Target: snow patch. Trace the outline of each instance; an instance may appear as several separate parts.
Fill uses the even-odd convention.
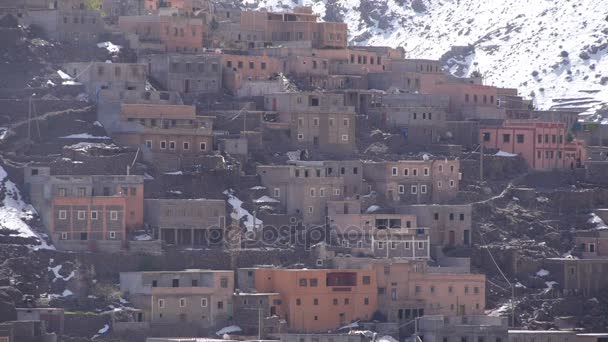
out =
[[[250,212],[243,208],[242,209],[243,202],[234,195],[234,191],[231,189],[225,191],[222,193],[228,197],[228,203],[232,206],[233,210],[231,214],[231,218],[238,221],[245,218],[245,222],[244,223],[247,231],[254,231],[254,227],[263,227],[263,222],[259,219],[255,217],[255,222],[253,216]]]
[[[549,275],[550,273],[549,271],[544,269],[540,269],[537,273],[536,271],[536,275],[540,277],[545,277]]]
[[[223,335],[232,333],[241,332],[242,330],[239,326],[233,325],[222,328],[216,332],[217,337],[218,336],[223,336]]]
[[[500,150],[495,154],[495,156],[506,157],[516,157],[517,155],[518,154],[514,154],[510,153]]]
[[[105,48],[109,53],[114,54],[119,53],[122,48],[122,46],[113,44],[113,43],[108,41],[106,42],[99,43],[96,45],[100,48]]]
[[[86,133],[83,133],[79,134],[74,134],[66,136],[61,137],[59,138],[66,139],[84,139],[103,140],[110,140],[110,138],[106,136],[93,136],[92,134]]]
[[[70,279],[74,278],[75,274],[75,273],[73,270],[67,277],[61,276],[62,275],[58,272],[62,269],[63,264],[62,266],[61,264],[54,267],[48,267],[48,270],[53,272],[54,274],[54,278],[51,282],[55,282],[59,279],[61,279],[65,281],[69,281]]]
[[[263,196],[253,201],[253,202],[257,204],[266,203],[280,203],[280,201],[270,197],[266,195]]]

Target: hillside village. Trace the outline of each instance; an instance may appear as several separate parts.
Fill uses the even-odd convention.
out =
[[[188,341],[381,342],[608,342],[608,160],[606,107],[575,106],[539,109],[534,99],[516,89],[488,85],[481,72],[453,75],[453,61],[411,58],[407,48],[353,44],[352,29],[345,22],[317,15],[309,5],[279,10],[254,8],[222,0],[3,0],[0,11],[0,342],[58,341],[171,342]]]

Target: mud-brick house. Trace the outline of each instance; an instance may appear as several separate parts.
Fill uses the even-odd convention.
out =
[[[126,247],[126,242],[132,232],[143,227],[143,176],[135,175],[51,175],[50,167],[32,166],[25,169],[25,186],[32,204],[40,214],[43,222],[49,230],[55,244],[59,249],[116,252]]]
[[[202,333],[198,329],[220,328],[226,325],[233,314],[234,272],[232,271],[191,269],[182,271],[133,272],[120,272],[120,287],[137,309],[142,310],[144,321],[150,322],[150,326],[165,326],[170,324],[172,329],[194,330],[196,335]]]
[[[111,135],[115,140],[123,145],[142,148],[144,159],[154,163],[155,167],[163,171],[175,171],[189,165],[198,155],[208,153],[213,150],[213,117],[197,116],[195,106],[182,105],[127,104],[126,104],[122,104],[120,116],[121,126]]]
[[[355,139],[356,115],[354,106],[346,106],[343,94],[320,93],[310,92],[300,92],[296,93],[280,93],[267,95],[264,99],[264,110],[278,112],[278,118],[277,122],[265,122],[268,130],[284,130],[289,137],[291,147],[297,149],[312,149],[324,152],[340,154],[352,154],[356,148]]]
[[[584,164],[587,158],[586,147],[584,141],[575,139],[569,140],[566,124],[561,122],[547,122],[535,120],[507,120],[500,125],[485,125],[480,127],[480,141],[487,149],[495,149],[514,154],[519,154],[526,161],[530,168],[537,170],[566,169],[572,169],[580,167]]]

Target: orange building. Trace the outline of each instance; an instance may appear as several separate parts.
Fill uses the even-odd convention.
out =
[[[280,304],[276,311],[279,316],[287,320],[289,330],[295,332],[319,332],[338,328],[354,320],[363,319],[370,319],[377,308],[377,289],[375,272],[371,270],[290,269],[262,268],[238,269],[238,284],[241,291],[271,292],[280,294]]]
[[[567,141],[567,128],[565,124],[560,122],[546,122],[534,120],[507,120],[500,126],[490,126],[480,127],[480,139],[485,148],[498,149],[505,152],[521,155],[531,168],[539,170],[580,167],[586,159],[586,150],[584,142],[580,140]]]

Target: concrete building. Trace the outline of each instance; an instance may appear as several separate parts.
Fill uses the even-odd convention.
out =
[[[496,342],[508,341],[509,337],[508,332],[508,325],[507,318],[486,316],[480,315],[446,316],[438,315],[436,316],[426,316],[418,319],[418,331],[416,335],[428,342],[479,342],[483,341]]]
[[[225,323],[233,313],[232,298],[234,287],[234,271],[186,270],[184,271],[133,272],[120,272],[120,279],[121,291],[126,294],[135,307],[143,311],[145,320],[150,322],[152,326],[156,324],[194,325],[203,328],[215,327]]]
[[[580,253],[580,257],[587,259],[608,259],[608,230],[592,230],[590,231],[578,231],[575,236],[576,252]]]
[[[131,47],[139,51],[171,52],[176,53],[195,54],[203,52],[207,31],[207,24],[204,17],[194,17],[166,15],[154,15],[152,16],[120,16],[118,23],[120,30],[126,34],[130,39]]]
[[[508,341],[511,342],[573,342],[578,341],[576,331],[548,330],[508,330]]]
[[[364,334],[332,333],[320,333],[316,334],[312,333],[288,333],[284,334],[280,334],[280,341],[283,342],[369,342],[370,338],[364,336]]]
[[[145,217],[145,222],[153,228],[159,238],[168,244],[184,246],[196,246],[216,244],[221,244],[223,241],[226,217],[226,202],[223,200],[203,199],[144,199]]]
[[[472,209],[471,205],[443,205],[434,204],[430,205],[415,205],[403,206],[396,208],[398,213],[415,215],[419,226],[428,227],[431,245],[444,247],[447,246],[470,246],[472,242]]]
[[[64,330],[64,309],[60,308],[17,308],[17,321],[43,321],[45,326],[46,332],[50,333],[63,334]]]
[[[145,64],[127,63],[114,63],[90,62],[88,63],[68,63],[64,65],[64,70],[77,82],[83,83],[90,98],[96,101],[110,99],[121,103],[124,94],[133,91],[142,92],[146,92],[146,81],[147,73]]]
[[[273,79],[279,74],[284,72],[283,65],[279,59],[263,55],[222,54],[220,57],[221,59],[223,83],[225,89],[232,93],[236,93],[240,89],[247,83],[253,81],[267,81]]]
[[[0,323],[0,342],[57,342],[57,335],[54,333],[47,333],[46,330],[44,321],[8,321]]]
[[[419,145],[426,145],[440,142],[447,131],[447,109],[450,98],[443,96],[401,93],[397,92],[384,95],[380,97],[381,107],[374,110],[381,116],[382,122],[389,127],[395,127],[400,129],[408,144]]]
[[[122,104],[120,116],[121,123],[112,135],[113,139],[124,145],[141,148],[145,160],[154,162],[156,167],[164,171],[172,171],[179,170],[184,166],[189,165],[191,160],[201,153],[209,153],[213,146],[213,117],[196,116],[196,110],[195,106],[176,105]]]
[[[278,316],[287,320],[289,332],[318,332],[336,329],[354,320],[361,319],[370,319],[377,306],[376,280],[373,272],[368,270],[290,269],[264,268],[242,268],[237,271],[239,289],[243,291],[273,292],[280,293],[280,304],[276,304],[276,311]]]
[[[401,325],[417,317],[421,317],[425,315],[436,315],[455,316],[484,314],[485,306],[485,285],[486,277],[482,274],[474,274],[449,267],[431,267],[427,265],[426,260],[408,260],[396,258],[378,258],[374,259],[353,257],[333,257],[333,264],[338,269],[364,269],[374,271],[376,279],[378,298],[378,310],[386,316],[389,321],[397,322]]]
[[[312,13],[312,7],[296,7],[292,13],[265,12],[259,11],[243,11],[240,15],[240,22],[235,31],[238,42],[246,42],[248,48],[256,47],[256,42],[262,42],[274,44],[307,42],[314,48],[346,48],[348,35],[346,23],[330,22],[322,22],[318,21],[319,16]]]
[[[278,315],[278,306],[281,301],[281,295],[277,293],[242,292],[237,290],[233,296],[234,310],[234,320],[246,335],[253,336],[258,335],[264,338],[271,334],[274,336],[287,330],[286,324]]]
[[[327,161],[317,162],[299,161],[288,165],[266,165],[257,167],[257,173],[260,177],[263,185],[268,189],[270,196],[280,201],[281,205],[287,214],[298,214],[303,216],[303,223],[319,224],[325,223],[327,215],[327,205],[329,201],[333,201],[354,198],[359,194],[363,187],[362,166],[361,161]]]
[[[340,94],[297,92],[299,93],[286,93],[272,94],[265,96],[264,103],[265,110],[278,112],[278,123],[268,123],[268,126],[275,126],[288,130],[293,148],[305,148],[317,150],[323,152],[347,154],[352,153],[356,147],[355,137],[356,114],[354,107],[345,105],[344,95]]]
[[[84,1],[49,1],[46,7],[35,7],[29,6],[25,20],[28,25],[35,25],[42,28],[50,38],[64,42],[77,43],[96,43],[103,32],[105,32],[104,24],[100,12],[96,10],[89,9]]]
[[[40,215],[44,224],[48,227],[56,246],[61,249],[78,250],[98,250],[115,251],[123,248],[130,232],[139,229],[143,226],[143,177],[135,175],[89,176],[58,175],[52,177],[49,167],[38,167],[34,166],[25,168],[25,183],[30,200]]]
[[[586,160],[586,150],[584,142],[579,140],[568,140],[566,127],[564,123],[554,122],[543,122],[535,120],[508,120],[499,126],[480,126],[480,139],[485,148],[496,149],[515,154],[520,154],[530,167],[536,170],[542,170],[580,167]]]
[[[412,215],[392,214],[362,214],[358,213],[346,214],[335,213],[330,210],[328,214],[329,223],[331,231],[336,234],[338,244],[344,247],[351,248],[351,253],[359,255],[365,255],[382,258],[428,259],[430,255],[430,243],[428,229],[417,226],[416,216]]]
[[[363,175],[368,185],[368,190],[377,192],[393,203],[414,204],[444,203],[454,198],[458,194],[461,175],[459,171],[460,165],[459,160],[405,160],[399,161],[369,162],[363,163]]]
[[[608,274],[608,259],[580,259],[558,258],[548,258],[544,260],[543,268],[549,271],[552,279],[558,282],[559,286],[556,290],[561,291],[563,295],[578,295],[576,294],[590,295],[597,293],[608,286],[608,277],[604,276]]]
[[[190,94],[198,95],[203,94],[220,94],[222,87],[222,73],[221,56],[214,54],[180,55],[174,54],[159,54],[144,56],[139,59],[139,62],[147,65],[148,71],[150,75],[169,91],[174,91],[179,92],[185,95]]]

